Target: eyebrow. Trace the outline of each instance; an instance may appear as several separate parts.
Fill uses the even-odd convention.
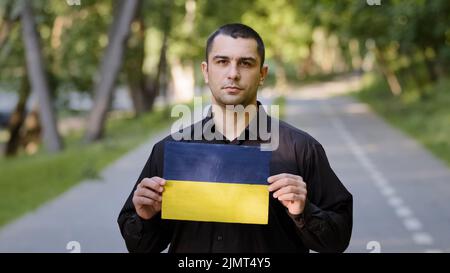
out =
[[[255,58],[251,57],[245,57],[238,59],[241,61],[249,61],[255,63],[257,62]]]
[[[240,61],[249,61],[255,63],[256,63],[256,59],[252,57],[243,57],[238,59]],[[230,58],[227,56],[217,55],[213,57],[213,60],[220,59],[225,59],[229,60]]]

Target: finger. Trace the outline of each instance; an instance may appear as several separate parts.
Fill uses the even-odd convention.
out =
[[[303,180],[301,176],[291,174],[287,173],[283,173],[279,174],[268,177],[267,181],[270,183],[272,183],[276,181],[281,179],[286,178],[298,179]]]
[[[279,185],[274,184],[270,186],[269,185],[270,190],[274,192],[278,196],[280,196],[282,194],[291,192],[291,191],[295,193],[307,193],[307,188],[306,183],[297,181],[292,184],[289,184],[289,182],[287,182],[288,184],[277,189],[274,189]],[[274,187],[275,188],[273,189],[270,187]]]
[[[154,181],[151,183],[155,183],[161,185],[159,186],[164,186],[166,182],[166,180],[162,178],[155,176],[150,178],[145,178],[140,182],[150,183],[150,181]]]
[[[304,201],[306,200],[306,196],[304,194],[288,193],[286,194],[284,194],[278,197],[278,200],[283,201]]]
[[[145,187],[153,190],[157,192],[162,192],[163,190],[163,185],[160,184],[155,178],[156,177],[151,177],[153,178],[144,178],[139,185],[140,188]]]
[[[272,183],[280,179],[287,177],[288,174],[286,173],[283,173],[279,174],[268,177],[267,181],[270,183]]]
[[[300,187],[296,186],[285,186],[287,187],[282,187],[282,188],[274,192],[273,195],[274,198],[278,198],[277,197],[287,193],[306,194],[306,190]]]
[[[144,197],[152,199],[156,201],[161,201],[162,199],[161,195],[160,194],[148,189],[149,188],[140,188],[135,191],[135,195],[140,197]]]
[[[146,198],[148,197],[139,196],[135,196],[134,198],[133,196],[134,202],[134,203],[141,206],[141,205],[152,206],[159,202],[156,201],[152,199]]]
[[[166,180],[160,177],[156,176],[155,176],[150,179],[152,179],[162,186],[165,185],[166,181]]]
[[[275,182],[269,186],[269,191],[275,191],[283,187],[285,187],[291,185],[295,185],[293,186],[299,185],[299,181],[294,179],[285,177],[285,178],[280,179]]]

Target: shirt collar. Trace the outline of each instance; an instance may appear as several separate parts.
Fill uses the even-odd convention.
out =
[[[272,118],[268,115],[260,101],[257,101],[257,109],[258,109],[256,117],[251,120],[250,122],[238,138],[238,139],[253,140],[263,141],[260,134],[260,120],[266,121],[266,127],[269,134],[271,131],[271,124],[270,119]],[[215,132],[215,126],[214,122],[209,122],[213,117],[212,107],[210,107],[208,111],[207,115],[202,121],[202,128],[204,128],[203,132],[204,131],[208,130],[208,132]],[[245,133],[245,137],[241,135]],[[222,139],[226,139],[225,137]]]

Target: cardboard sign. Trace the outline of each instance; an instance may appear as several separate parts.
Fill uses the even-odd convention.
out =
[[[162,197],[162,219],[168,219],[217,222],[267,224],[268,220],[268,213],[269,195],[267,178],[269,177],[271,152],[260,150],[259,146],[248,146],[178,142],[166,142],[164,154],[164,177],[167,181]]]

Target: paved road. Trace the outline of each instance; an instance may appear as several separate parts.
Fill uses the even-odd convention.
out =
[[[382,119],[372,113],[367,106],[347,96],[335,96],[342,87],[338,83],[304,90],[291,95],[287,105],[287,121],[295,126],[308,132],[323,144],[333,168],[337,174],[354,196],[354,229],[348,252],[370,252],[376,250],[383,252],[450,252],[450,178],[450,169],[421,146],[403,133],[385,123]]]
[[[0,252],[71,252],[66,249],[70,241],[76,241],[80,244],[81,252],[127,252],[121,236],[116,221],[118,214],[141,171],[155,142],[169,133],[165,132],[156,136],[141,146],[130,152],[111,165],[102,172],[100,180],[88,180],[81,183],[62,195],[5,227],[0,232]],[[69,249],[73,250],[70,244]]]
[[[450,169],[409,137],[388,125],[369,110],[367,106],[340,94],[345,90],[357,86],[355,79],[347,79],[336,82],[309,86],[288,96],[286,118],[289,123],[308,132],[322,143],[328,155],[332,167],[354,196],[354,230],[348,252],[369,252],[377,249],[383,252],[450,252]],[[163,132],[117,161],[102,172],[102,179],[85,181],[64,194],[3,228],[0,232],[0,252],[70,252],[65,248],[70,241],[79,241],[82,252],[126,252],[116,224],[117,215],[147,158],[155,141],[161,139],[168,132]]]

